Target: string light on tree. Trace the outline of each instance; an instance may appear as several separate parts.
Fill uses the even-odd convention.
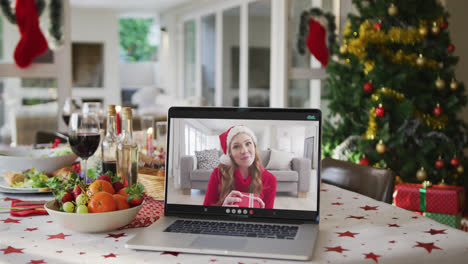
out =
[[[443,111],[439,103],[437,103],[436,108],[434,108],[433,112],[435,116],[439,116],[441,115]]]
[[[419,54],[418,59],[417,57],[416,62],[417,66],[422,67],[424,66],[426,61],[422,54]]]
[[[427,173],[424,168],[425,167],[421,167],[416,173],[416,177],[417,179],[418,180],[422,182],[426,180],[427,178]]]
[[[385,108],[381,105],[383,104],[379,104],[379,105],[376,109],[375,114],[376,112],[376,116],[381,117],[383,117],[385,114]]]
[[[387,10],[389,15],[392,16],[396,16],[398,13],[398,8],[392,3],[391,3]]]
[[[434,35],[438,35],[440,32],[440,28],[437,23],[438,22],[434,21],[432,27],[431,26],[431,31]]]
[[[386,146],[381,139],[376,146],[376,151],[380,154],[382,154],[386,152]]]
[[[453,77],[450,83],[450,90],[452,91],[456,91],[458,87],[458,83],[457,82]]]
[[[445,81],[438,76],[437,80],[435,81],[435,85],[438,90],[442,90],[445,86]]]
[[[347,51],[347,46],[344,44],[340,46],[339,51],[341,54],[345,54]]]
[[[367,155],[363,155],[363,157],[361,158],[359,163],[362,165],[369,166],[370,162],[369,159],[365,156]]]
[[[370,82],[366,82],[363,86],[364,91],[367,93],[372,93],[374,88],[374,87],[371,81]]]
[[[443,160],[440,155],[438,159],[435,163],[435,168],[439,170],[443,168],[445,165]]]
[[[418,32],[421,36],[425,37],[428,33],[428,31],[427,26],[423,25],[422,25],[418,28]]]

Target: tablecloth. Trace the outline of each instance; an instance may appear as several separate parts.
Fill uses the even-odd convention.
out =
[[[312,260],[304,263],[468,263],[468,233],[444,225],[406,210],[330,185],[321,184],[320,212],[321,216],[319,235]],[[284,263],[288,261],[280,260],[203,255],[169,252],[135,251],[124,247],[126,241],[145,228],[132,228],[97,234],[76,233],[62,228],[53,222],[49,216],[13,217],[5,213],[0,213],[0,263],[175,263],[246,263]],[[42,200],[44,196],[0,194],[0,206],[10,206],[9,198]]]

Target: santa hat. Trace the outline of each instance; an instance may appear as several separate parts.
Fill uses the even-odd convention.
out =
[[[223,164],[228,165],[232,165],[231,160],[229,156],[230,152],[229,151],[229,146],[231,141],[237,134],[241,133],[245,133],[251,137],[255,144],[257,143],[257,140],[255,135],[252,130],[247,127],[242,125],[237,125],[239,126],[234,126],[230,127],[227,131],[219,135],[221,146],[224,153],[225,154],[220,157],[220,162]]]

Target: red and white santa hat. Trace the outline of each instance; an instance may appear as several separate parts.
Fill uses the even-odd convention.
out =
[[[255,135],[252,130],[247,127],[242,125],[237,125],[239,126],[234,126],[230,127],[227,131],[219,135],[219,137],[222,149],[224,153],[225,154],[220,157],[220,162],[223,164],[228,165],[232,165],[231,160],[229,156],[230,152],[229,151],[229,145],[231,141],[234,137],[235,136],[240,133],[245,133],[251,137],[255,144],[257,144],[257,140]]]

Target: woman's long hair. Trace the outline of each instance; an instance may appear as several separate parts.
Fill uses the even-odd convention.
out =
[[[218,188],[219,196],[219,201],[214,205],[221,206],[225,199],[231,191],[235,189],[235,184],[234,179],[235,171],[236,167],[235,162],[231,155],[229,155],[232,165],[227,165],[220,163],[218,167],[218,170],[220,174],[220,179],[221,183]],[[261,163],[260,155],[258,151],[257,146],[254,141],[255,151],[255,158],[253,163],[249,168],[249,172],[251,176],[251,182],[248,188],[247,192],[251,193],[260,194],[262,190],[263,186],[261,179],[261,175],[263,170],[262,161]]]

